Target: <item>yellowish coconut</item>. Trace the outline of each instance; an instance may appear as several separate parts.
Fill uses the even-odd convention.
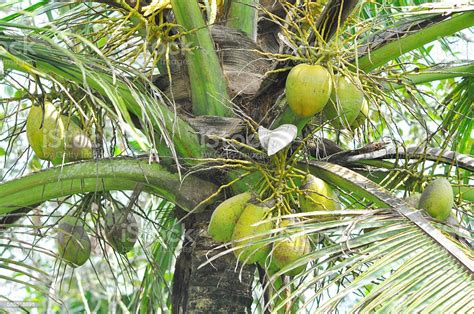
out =
[[[227,242],[231,240],[235,226],[248,202],[252,196],[250,192],[245,192],[229,198],[220,204],[214,211],[212,215],[208,229],[209,234],[215,241]]]
[[[318,178],[312,175],[308,175],[306,178],[304,183],[300,189],[303,191],[303,195],[300,198],[300,210],[303,212],[322,211],[327,210],[340,210],[341,208],[337,195],[330,185]],[[319,219],[323,221],[332,220],[335,218],[333,215],[326,215],[324,216],[318,216],[318,220]]]
[[[337,76],[335,79],[335,83],[328,104],[324,109],[325,117],[330,120],[333,126],[339,129],[349,129],[352,124],[354,123],[362,108],[364,100],[364,96],[360,82],[354,78],[352,80],[344,76]]]
[[[288,105],[297,116],[305,118],[311,117],[317,113],[322,111],[324,107],[327,103],[331,94],[332,87],[332,83],[330,74],[324,67],[317,65],[300,64],[292,68],[286,80],[286,94]]]
[[[26,126],[26,132],[29,143],[36,155],[40,158],[46,160],[53,160],[56,156],[56,154],[62,155],[64,150],[65,134],[65,129],[59,112],[53,104],[49,102],[45,102],[44,109],[40,106],[32,106],[28,115]]]
[[[62,116],[53,104],[49,102],[45,102],[44,109],[39,106],[32,106],[27,119],[26,130],[28,141],[36,155],[41,159],[50,161],[54,164],[60,164],[62,161],[67,162],[92,158],[92,144],[90,139],[83,130],[66,116]]]
[[[268,234],[262,234],[270,231],[273,227],[273,223],[271,221],[261,222],[269,218],[271,208],[260,204],[249,203],[243,211],[235,226],[232,237],[234,247],[244,246],[235,250],[234,253],[239,260],[244,263],[251,264],[263,259],[268,255],[270,248],[269,244],[252,244],[269,236]],[[249,239],[244,239],[249,237]]]
[[[282,234],[285,238],[274,242],[273,247],[272,255],[276,266],[281,269],[293,263],[303,256],[309,253],[310,248],[310,244],[307,235],[294,235],[295,231],[283,231]],[[299,274],[305,270],[306,265],[301,265],[303,266],[298,267],[284,273],[289,276],[295,276]],[[289,220],[283,220],[280,225],[280,227],[287,227],[293,223]]]

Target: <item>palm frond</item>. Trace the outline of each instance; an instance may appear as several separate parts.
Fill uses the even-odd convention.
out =
[[[406,160],[413,159],[418,160],[420,159],[440,162],[458,167],[470,171],[474,171],[474,158],[470,156],[452,151],[435,148],[425,148],[413,145],[403,148],[394,147],[373,152],[352,156],[348,156],[337,161],[340,163],[363,163],[362,161],[382,159],[387,159]]]
[[[108,112],[113,113],[119,124],[124,122],[133,127],[132,115],[144,118],[141,127],[148,138],[148,142],[158,151],[165,155],[171,155],[177,160],[178,154],[189,157],[198,157],[202,155],[203,151],[198,139],[190,127],[165,105],[166,101],[150,80],[136,70],[120,64],[114,64],[100,53],[97,58],[87,57],[65,49],[48,37],[51,36],[71,36],[97,52],[88,41],[75,34],[62,32],[58,33],[44,30],[4,23],[0,25],[8,29],[35,30],[40,33],[46,31],[43,36],[34,35],[28,36],[2,35],[0,39],[2,47],[0,54],[4,62],[6,70],[14,70],[31,74],[33,82],[37,81],[36,77],[40,77],[59,85],[66,95],[71,95],[64,84],[69,81],[77,84],[76,88],[86,94],[95,106],[102,107]],[[130,75],[137,77],[131,82]],[[102,98],[98,98],[95,93],[101,94]],[[194,141],[195,145],[189,145]]]
[[[185,180],[181,181],[177,173],[170,172],[157,163],[148,164],[148,158],[136,159],[119,158],[114,160],[88,161],[51,168],[0,184],[1,188],[0,197],[0,214],[6,215],[18,209],[59,197],[81,193],[117,190],[133,190],[138,183],[143,183],[146,190],[157,194],[189,211],[195,210],[198,205],[212,195],[216,189],[213,184],[189,175]],[[200,186],[200,192],[193,193],[194,186]]]
[[[356,63],[359,69],[366,71],[372,70],[383,65],[389,61],[407,52],[420,47],[422,43],[426,44],[442,36],[447,36],[466,28],[473,26],[474,13],[469,11],[454,16],[449,19],[435,23],[430,23],[427,28],[424,24],[421,29],[394,41],[382,44],[380,47],[372,51],[372,49],[368,49],[368,53],[358,59]]]

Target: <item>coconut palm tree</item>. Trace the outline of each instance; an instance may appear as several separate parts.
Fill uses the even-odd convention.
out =
[[[0,279],[16,289],[16,293],[0,293],[0,309],[4,301],[33,301],[44,311],[129,312],[174,312],[178,313],[379,311],[384,312],[469,312],[472,308],[472,204],[473,200],[472,173],[474,166],[472,135],[474,65],[468,56],[454,57],[461,44],[470,45],[469,30],[474,24],[473,5],[424,1],[286,0],[148,0],[44,1],[14,7],[15,3],[4,4],[5,15],[0,21],[0,55],[3,93],[0,109],[0,155],[4,155],[0,186]],[[257,217],[256,207],[267,206],[260,223],[237,222],[253,232],[239,238],[232,223],[233,239],[219,243],[209,235],[208,226],[214,209],[232,196],[251,191],[250,219]],[[55,248],[54,237],[74,237],[77,226],[63,227],[71,215],[87,235],[91,253],[87,263],[79,268]],[[130,252],[120,252],[108,226],[111,211],[138,217],[140,229],[138,241]],[[50,135],[32,136],[32,128],[55,133],[58,146],[66,145],[72,129],[78,129],[94,157],[71,159],[65,149],[53,151],[60,159],[50,159],[45,153]],[[451,188],[420,196],[438,205],[454,194],[447,221],[431,217],[422,202],[413,201],[413,196],[424,191],[436,178],[446,178]],[[316,76],[307,71],[311,85],[327,72],[327,95],[315,94],[298,81],[290,96],[291,70],[301,65],[319,66]],[[298,114],[297,108],[308,97],[325,107],[308,114]],[[299,250],[296,239],[307,244],[286,263],[273,263],[281,246],[284,254]],[[319,192],[304,184],[310,173],[327,191]],[[342,104],[345,100],[358,103],[351,121]],[[249,261],[259,251],[265,257],[256,264]],[[355,90],[338,87],[343,77]],[[441,53],[453,56],[448,63],[439,61]],[[130,232],[133,221],[117,222]],[[47,108],[53,109],[54,122],[46,116]],[[361,113],[363,99],[368,107]],[[74,255],[85,247],[75,247]],[[27,304],[17,303],[27,312]]]

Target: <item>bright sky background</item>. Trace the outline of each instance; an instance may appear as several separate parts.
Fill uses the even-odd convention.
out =
[[[457,40],[453,46],[452,44],[452,48],[456,53],[456,58],[451,55],[447,55],[442,49],[441,44],[436,43],[430,55],[438,62],[450,62],[456,59],[460,60],[473,60],[474,50],[473,52],[474,42],[474,35],[472,30],[466,30],[459,34],[463,40]],[[19,300],[23,299],[28,293],[23,289],[14,284],[7,285],[0,285],[0,295],[6,295],[14,299]],[[11,10],[2,9],[1,4],[13,1],[0,1],[0,18],[4,17],[11,13]],[[37,1],[16,1],[17,3],[16,8],[21,6],[26,7]],[[4,88],[6,87],[0,85],[0,97],[6,97],[11,96],[9,92]],[[443,3],[468,3],[469,1],[448,0]],[[38,18],[35,22],[39,23],[43,23],[46,21],[44,15],[42,19]],[[4,161],[0,159],[0,169],[2,169]],[[4,143],[0,143],[0,147],[6,148]],[[409,126],[405,124],[404,128],[408,128]],[[474,129],[473,131],[473,139],[474,137]],[[35,311],[31,312],[35,314]]]

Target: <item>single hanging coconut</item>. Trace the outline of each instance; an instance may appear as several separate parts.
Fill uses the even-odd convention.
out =
[[[285,90],[288,104],[294,113],[300,117],[305,118],[314,116],[316,113],[321,112],[328,101],[331,94],[332,84],[330,73],[323,67],[319,65],[300,64],[292,68],[287,78]]]
[[[88,235],[83,226],[82,221],[75,217],[71,216],[64,216],[58,227],[57,232],[56,244],[57,244],[58,255],[64,260],[74,267],[81,266],[89,259],[91,252],[91,243]]]
[[[444,178],[440,178],[431,182],[426,188],[421,195],[419,203],[417,208],[424,209],[432,217],[442,221],[446,220],[450,216],[451,210],[454,204],[454,196],[453,192],[452,187],[448,180]]]
[[[128,216],[124,211],[118,210],[113,211],[108,211],[105,218],[105,234],[107,239],[109,243],[117,252],[121,254],[125,254],[132,250],[138,238],[139,229],[138,224],[133,214],[129,213],[128,212]]]
[[[407,204],[415,208],[418,208],[419,203],[421,195],[420,193],[413,193],[411,196],[407,197],[404,199]]]
[[[348,77],[340,76],[341,75],[335,77],[335,83],[328,104],[324,109],[325,116],[335,128],[342,129],[350,129],[352,125],[355,121],[362,109],[364,100],[364,96],[360,81],[355,78],[353,83]]]
[[[312,175],[308,175],[305,180],[303,184],[300,188],[303,192],[303,194],[300,198],[300,209],[302,212],[306,212],[330,210],[340,210],[341,208],[337,195],[330,185],[318,178]],[[322,221],[333,220],[335,217],[331,215],[325,216],[319,216],[316,218]]]

